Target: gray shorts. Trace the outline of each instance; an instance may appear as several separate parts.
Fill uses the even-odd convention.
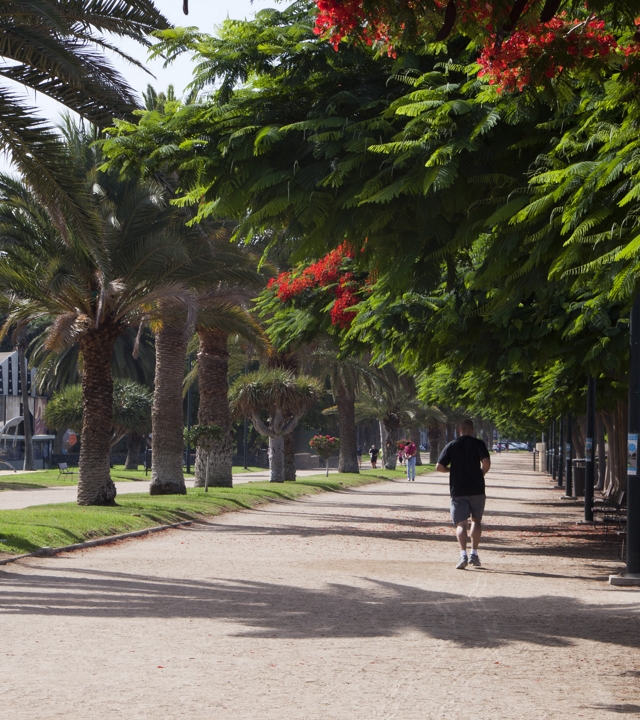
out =
[[[452,522],[455,525],[466,520],[471,517],[481,521],[484,511],[485,503],[486,499],[486,495],[472,495],[470,496],[458,496],[452,497],[450,506]]]

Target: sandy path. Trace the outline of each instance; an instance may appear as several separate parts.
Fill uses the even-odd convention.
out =
[[[0,491],[0,510],[21,509],[34,506],[54,503],[75,502],[77,497],[77,485],[67,485],[40,489],[34,488]],[[149,491],[150,480],[146,481],[122,482],[115,482],[118,495],[137,493],[145,493]],[[233,475],[233,484],[238,484],[269,480],[269,473],[267,469],[265,472],[255,472]],[[319,474],[320,470],[300,470],[296,472],[300,478]],[[194,486],[194,480],[187,480],[186,484],[189,488]],[[337,473],[329,470],[329,475]]]
[[[546,477],[529,473],[530,456],[497,456],[491,478],[487,538],[481,553],[484,569],[455,572],[456,551],[448,524],[445,477],[431,475],[415,483],[392,482],[224,516],[211,524],[54,558],[25,560],[0,570],[0,652],[3,687],[0,718],[127,720],[159,718],[289,720],[429,720],[433,718],[512,719],[620,718],[640,716],[639,591],[609,587],[606,575],[618,568],[614,546],[598,544],[571,521],[579,518],[579,508],[562,503]]]

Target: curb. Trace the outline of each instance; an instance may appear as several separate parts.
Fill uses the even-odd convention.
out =
[[[56,548],[44,547],[34,552],[15,556],[6,559],[0,560],[0,565],[6,565],[28,557],[51,557],[62,552],[67,552],[99,546],[114,543],[120,540],[136,537],[140,537],[146,535],[174,528],[187,526],[193,524],[194,520],[190,520],[171,524],[156,526],[136,531],[86,541]]]

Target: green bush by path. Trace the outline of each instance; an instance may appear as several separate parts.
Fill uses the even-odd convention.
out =
[[[79,506],[73,503],[45,505],[18,510],[0,510],[0,554],[19,554],[33,552],[42,547],[59,547],[83,541],[181,521],[212,517],[226,511],[246,509],[271,501],[293,500],[301,496],[326,491],[336,491],[369,483],[401,478],[405,474],[401,471],[365,470],[360,474],[343,474],[326,477],[320,474],[289,483],[250,482],[231,488],[210,488],[207,494],[202,488],[188,489],[187,495],[151,496],[145,493],[117,497],[117,505],[112,507]],[[417,470],[422,474],[433,470],[433,466],[423,466]]]

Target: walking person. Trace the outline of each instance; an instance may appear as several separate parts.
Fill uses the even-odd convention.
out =
[[[449,478],[451,501],[451,515],[460,549],[460,559],[455,569],[465,569],[469,563],[477,568],[481,566],[478,550],[482,529],[481,523],[485,505],[485,476],[491,465],[489,452],[484,441],[473,437],[474,426],[470,418],[462,421],[459,430],[459,437],[447,444],[439,456],[436,470],[440,472],[449,472]],[[469,518],[471,518],[470,536],[471,540],[471,556],[467,555],[468,532],[467,527]]]
[[[362,446],[358,446],[357,449],[357,457],[359,468],[361,468],[362,462],[362,456],[363,452],[362,450]]]
[[[405,444],[404,450],[407,466],[407,477],[408,481],[415,481],[416,473],[417,451],[416,443],[410,441]]]
[[[369,451],[369,453],[372,469],[376,469],[377,467],[377,460],[379,451],[376,447],[375,445],[372,445]]]

